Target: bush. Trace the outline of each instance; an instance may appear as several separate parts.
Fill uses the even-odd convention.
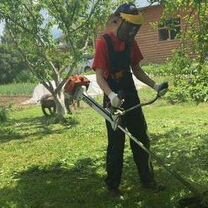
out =
[[[179,102],[194,101],[198,103],[203,102],[207,102],[208,100],[208,82],[207,84],[208,76],[208,67],[207,63],[203,64],[204,65],[194,63],[193,60],[184,54],[180,52],[177,52],[172,60],[172,69],[174,81],[174,86],[173,91],[169,93],[168,97],[171,102]]]

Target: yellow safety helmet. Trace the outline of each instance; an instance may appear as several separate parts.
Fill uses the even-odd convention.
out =
[[[142,14],[138,11],[138,8],[136,8],[135,4],[131,3],[127,3],[120,5],[116,10],[114,13],[114,14],[119,16],[124,20],[128,22],[133,24],[140,25],[144,23],[144,18]]]
[[[140,13],[136,15],[132,14],[120,13],[121,18],[130,23],[137,25],[142,25],[144,22],[144,18],[142,14]]]

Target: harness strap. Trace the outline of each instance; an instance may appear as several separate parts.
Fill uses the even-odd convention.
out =
[[[108,34],[104,34],[103,36],[107,44],[109,56],[111,67],[109,70],[110,70],[111,77],[114,79],[120,79],[124,77],[130,70],[126,71],[128,70],[122,70],[117,72],[113,71],[112,72],[113,62],[114,64],[113,56],[114,58],[114,53],[116,53],[116,50],[115,52],[111,37]],[[127,54],[127,58],[130,57],[130,46],[131,45],[127,44],[126,43],[125,50],[122,52]]]
[[[113,61],[112,60],[114,49],[112,41],[109,35],[108,34],[104,34],[103,36],[107,44],[109,56],[111,66],[112,64]],[[110,69],[110,73],[112,74],[111,67]]]

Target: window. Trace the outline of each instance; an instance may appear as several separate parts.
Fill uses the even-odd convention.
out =
[[[180,22],[180,18],[176,18],[174,19],[170,19],[161,21],[158,26],[159,39],[160,41],[171,40],[177,39],[179,37],[181,30]]]

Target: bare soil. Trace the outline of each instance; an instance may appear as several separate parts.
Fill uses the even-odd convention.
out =
[[[27,106],[29,106],[22,103],[30,99],[30,96],[0,96],[0,106],[2,106],[6,107],[10,105],[17,107]]]

